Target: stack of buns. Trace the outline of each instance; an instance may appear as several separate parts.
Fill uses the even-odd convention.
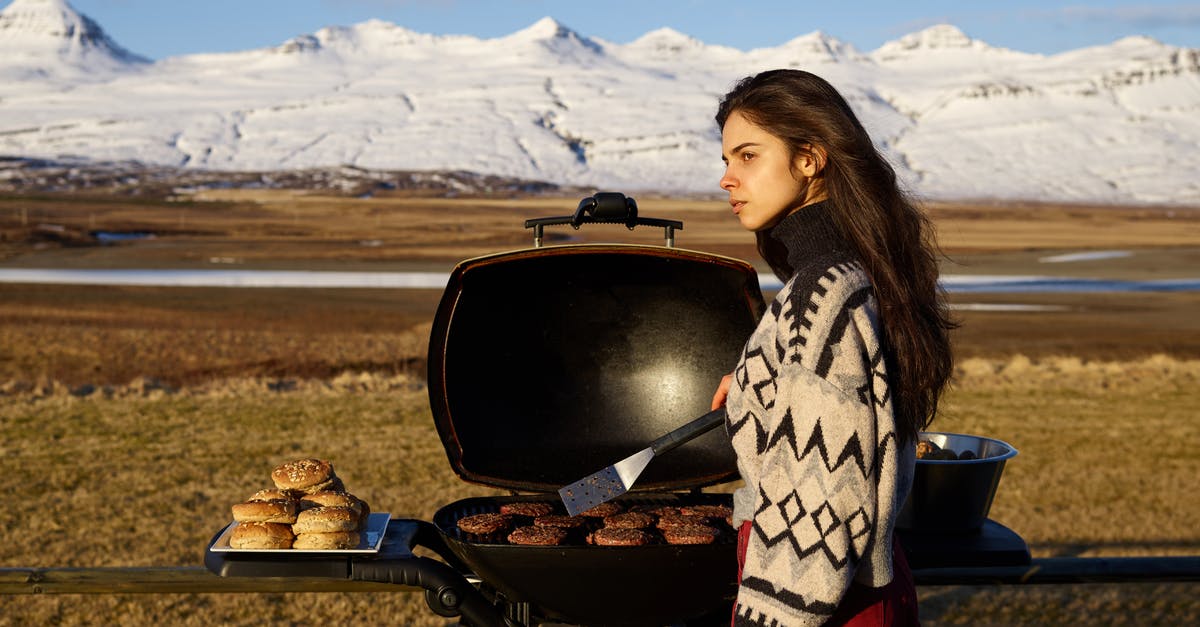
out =
[[[232,506],[232,513],[236,524],[229,538],[230,547],[237,549],[294,549],[307,550],[352,549],[358,547],[370,512],[366,502],[345,490],[342,480],[336,476],[332,464],[324,460],[309,458],[284,463],[275,468],[271,476],[276,488],[260,490],[243,502]]]

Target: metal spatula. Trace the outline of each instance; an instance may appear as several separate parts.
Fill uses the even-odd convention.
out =
[[[569,515],[573,516],[625,494],[631,487],[653,458],[677,447],[709,431],[724,421],[726,417],[726,409],[720,408],[704,415],[658,438],[648,447],[634,454],[576,482],[559,489],[559,494]]]

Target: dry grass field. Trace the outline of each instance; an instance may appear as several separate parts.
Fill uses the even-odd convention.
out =
[[[268,471],[281,461],[311,454],[332,459],[351,489],[393,516],[429,518],[442,503],[493,491],[464,483],[451,472],[432,423],[422,379],[429,322],[440,294],[435,291],[64,287],[0,284],[0,445],[12,495],[0,514],[0,567],[198,565],[207,542],[229,519],[228,506],[269,483]],[[1195,315],[1200,295],[1189,293],[954,295],[953,302],[1052,305],[1058,309],[1039,312],[961,311],[954,338],[959,368],[934,428],[999,437],[1022,451],[1006,468],[991,515],[1024,536],[1036,556],[1200,554],[1200,501],[1192,497],[1200,471],[1200,323]],[[169,202],[62,196],[0,198],[0,267],[209,267],[444,270],[464,257],[528,246],[525,217],[571,214],[577,199],[432,199],[400,196],[353,199],[296,193],[226,190]],[[1151,208],[934,206],[930,208],[949,256],[946,272],[1165,278],[1195,276],[1200,260],[1200,212]],[[304,594],[0,596],[0,624],[298,624],[350,622],[443,625],[416,594]],[[925,624],[1200,624],[1200,584],[998,587],[934,587],[920,589]],[[732,222],[722,203],[639,198],[643,215],[684,219],[678,245],[754,259],[752,243]],[[660,242],[661,232],[608,228],[556,231],[559,238]],[[1048,267],[1037,259],[1067,250],[1136,250],[1130,257]],[[85,233],[95,229],[156,231],[158,238],[122,245],[92,246]]]

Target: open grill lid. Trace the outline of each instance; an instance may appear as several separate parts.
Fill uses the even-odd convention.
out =
[[[522,491],[551,492],[637,451],[662,434],[707,411],[717,383],[733,366],[764,307],[755,269],[744,261],[667,247],[608,244],[536,248],[467,260],[454,268],[434,320],[429,351],[429,393],[434,419],[452,467],[464,480]],[[689,489],[736,478],[734,455],[723,429],[717,429],[652,462],[634,488],[641,490]]]

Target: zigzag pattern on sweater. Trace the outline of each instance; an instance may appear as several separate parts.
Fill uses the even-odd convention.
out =
[[[796,364],[805,364],[806,347],[822,346],[820,355],[827,368],[831,360],[830,345],[839,342],[849,320],[849,310],[860,306],[870,294],[859,295],[855,294],[853,302],[849,301],[827,305],[830,287],[848,275],[862,272],[861,264],[854,262],[844,262],[831,265],[813,282],[806,284],[794,283],[790,292],[791,297],[776,315],[781,315],[786,322],[790,338],[786,347],[791,351],[791,361]],[[840,307],[833,328],[814,328],[816,321],[828,315],[824,310],[829,306]]]
[[[753,412],[747,412],[741,419],[736,422],[732,420],[732,416],[727,415],[727,432],[731,438],[735,438],[740,430],[748,424],[753,424],[755,430],[756,442],[756,448],[759,454],[765,451],[768,446],[768,434],[763,428],[761,422]]]
[[[808,613],[820,615],[832,615],[836,607],[829,603],[817,600],[807,601],[800,594],[787,590],[776,592],[770,582],[754,577],[747,577],[742,580],[741,585],[755,591],[774,598],[788,606]],[[755,613],[752,608],[746,608],[739,605],[737,608],[738,624],[782,626],[777,620],[769,620],[763,613]]]
[[[778,515],[787,525],[779,530],[772,530],[763,525],[755,526],[753,531],[768,550],[784,542],[789,545],[795,557],[802,559],[818,553],[822,554],[833,568],[840,570],[850,563],[857,563],[860,556],[851,543],[846,552],[836,551],[830,544],[830,537],[844,526],[853,541],[870,532],[872,522],[864,507],[859,507],[843,519],[838,515],[829,501],[822,501],[814,507],[806,507],[797,491],[792,491],[782,498],[774,500],[760,487],[761,506],[755,513],[756,519],[765,514]]]

